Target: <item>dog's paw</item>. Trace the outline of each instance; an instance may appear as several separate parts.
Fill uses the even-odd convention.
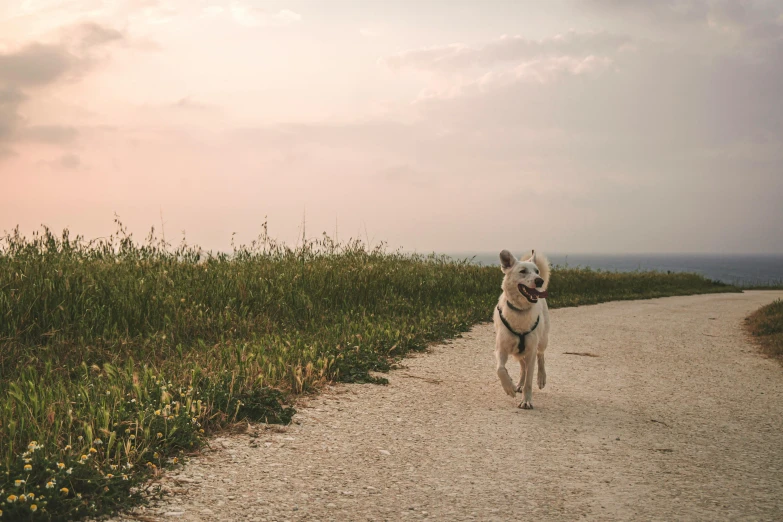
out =
[[[531,410],[534,409],[531,401],[523,401],[519,406],[520,410],[521,409]]]
[[[545,387],[546,383],[546,373],[539,370],[538,375],[538,385],[539,389],[543,389]]]
[[[508,386],[504,386],[503,388],[506,393],[511,397],[515,397],[516,393],[516,391],[512,384]]]
[[[521,393],[523,392],[524,384],[524,382],[520,382],[517,386],[516,388],[516,392]]]

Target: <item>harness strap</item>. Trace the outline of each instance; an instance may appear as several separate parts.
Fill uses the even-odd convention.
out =
[[[511,302],[507,300],[506,303],[507,306],[512,310],[518,312],[522,312],[525,311],[521,309],[512,304]]]
[[[523,333],[519,333],[514,330],[508,322],[504,316],[499,305],[497,309],[499,313],[499,316],[504,326],[513,334],[518,338],[518,350],[520,354],[524,352],[525,348],[525,337],[536,329],[539,323],[540,319],[540,314],[530,331]]]

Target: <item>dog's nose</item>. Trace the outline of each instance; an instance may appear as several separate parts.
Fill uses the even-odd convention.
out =
[[[536,287],[540,287],[544,284],[544,280],[541,278],[539,277],[535,279],[535,283]]]

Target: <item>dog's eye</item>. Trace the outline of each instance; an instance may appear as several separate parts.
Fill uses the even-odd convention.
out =
[[[539,274],[539,270],[537,269],[535,270],[536,274]]]
[[[523,268],[520,272],[520,273],[525,274],[527,273],[527,269],[525,269]]]

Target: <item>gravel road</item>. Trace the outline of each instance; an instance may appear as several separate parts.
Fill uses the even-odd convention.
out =
[[[761,357],[742,330],[743,318],[757,308],[783,296],[783,292],[751,291],[740,294],[676,297],[552,310],[546,390],[533,390],[534,410],[518,410],[516,401],[504,394],[496,376],[492,354],[494,338],[491,324],[478,325],[464,337],[403,361],[405,368],[389,374],[390,385],[337,385],[298,405],[295,423],[286,428],[257,426],[244,434],[212,440],[212,449],[181,470],[170,472],[162,482],[170,495],[157,504],[117,520],[255,521],[264,520],[449,520],[783,520],[783,369],[778,362]]]

